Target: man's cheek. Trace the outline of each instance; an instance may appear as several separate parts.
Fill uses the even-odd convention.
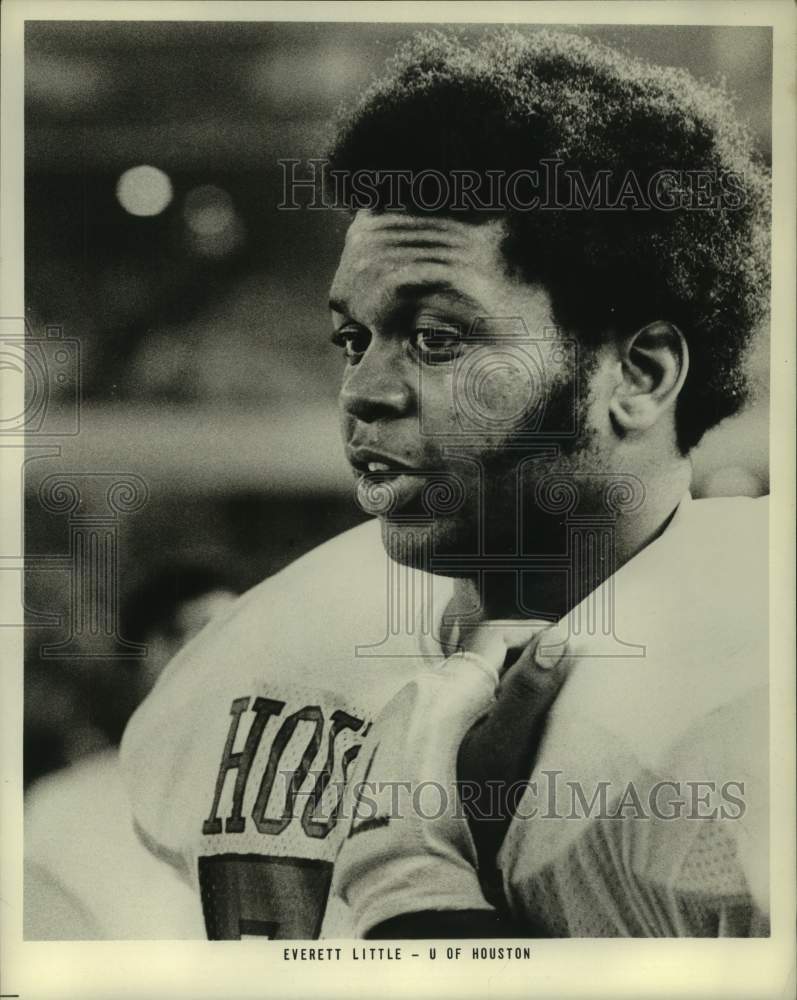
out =
[[[533,380],[520,368],[516,359],[507,353],[480,350],[460,359],[445,387],[449,420],[460,435],[465,434],[471,439],[480,441],[487,447],[492,447],[509,433],[528,422],[530,412],[536,409],[541,400],[542,388],[539,377]]]

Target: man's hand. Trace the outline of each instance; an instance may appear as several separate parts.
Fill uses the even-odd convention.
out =
[[[453,655],[440,670],[420,673],[385,706],[361,751],[350,784],[351,822],[335,865],[335,891],[350,905],[359,935],[379,936],[381,926],[401,918],[402,931],[409,936],[405,914],[415,914],[420,926],[428,926],[428,911],[435,910],[440,937],[452,929],[442,921],[447,911],[478,915],[480,927],[496,925],[496,933],[505,933],[482,892],[477,871],[477,851],[458,797],[458,777],[481,784],[505,765],[511,773],[527,777],[534,762],[528,755],[540,738],[536,731],[561,682],[555,669],[545,669],[551,657],[542,657],[536,639],[532,646],[543,666],[525,651],[498,685],[510,649],[524,646],[541,628],[540,624],[490,623],[464,635],[465,656]],[[404,786],[412,792],[433,785],[442,796],[443,809],[426,812],[413,796],[399,809],[392,807],[383,792]],[[496,728],[508,727],[507,738],[488,750],[482,741],[495,738]],[[458,773],[457,758],[466,735],[465,773]],[[380,803],[375,809],[363,809],[369,798]],[[478,760],[484,751],[484,767]],[[484,718],[472,731],[474,721]]]
[[[531,774],[545,727],[547,714],[572,666],[565,640],[554,627],[537,626],[534,637],[524,646],[525,634],[508,627],[502,638],[508,651],[496,698],[484,716],[475,722],[463,739],[457,756],[457,775],[461,785],[461,795],[483,876],[489,879],[497,855],[525,786]],[[465,646],[475,643],[477,648],[485,642],[484,636],[474,636],[470,642],[465,636]]]

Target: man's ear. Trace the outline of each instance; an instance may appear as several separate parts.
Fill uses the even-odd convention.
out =
[[[619,343],[621,370],[621,380],[615,389],[610,402],[610,414],[616,428],[622,435],[646,430],[654,424],[665,410],[673,408],[686,376],[689,362],[688,348],[684,336],[674,324],[664,321],[656,321],[639,330]]]

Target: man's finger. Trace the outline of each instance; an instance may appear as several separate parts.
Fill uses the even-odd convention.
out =
[[[542,721],[565,679],[570,659],[566,642],[559,642],[551,630],[546,630],[523,651],[515,663],[507,669],[500,683],[495,704],[488,718],[488,724],[491,729],[516,736],[536,730],[538,721]]]
[[[531,643],[549,623],[542,621],[493,620],[462,628],[459,639],[462,650],[481,657],[491,665],[497,678],[503,673],[507,662],[507,653],[512,650],[524,647]]]

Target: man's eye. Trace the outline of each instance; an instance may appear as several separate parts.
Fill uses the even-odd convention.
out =
[[[458,327],[443,325],[418,326],[413,332],[412,339],[413,346],[421,360],[429,364],[441,364],[451,361],[459,355],[462,345],[461,333]]]
[[[348,329],[344,328],[335,331],[331,338],[332,343],[342,348],[346,359],[353,364],[358,363],[368,348],[371,337],[368,331],[360,329]]]

